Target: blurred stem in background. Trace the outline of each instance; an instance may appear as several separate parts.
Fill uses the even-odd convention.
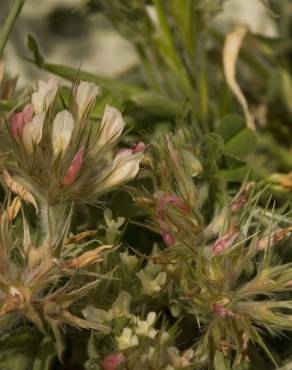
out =
[[[15,1],[11,1],[11,6],[8,15],[7,15],[2,28],[0,32],[0,57],[2,57],[4,50],[12,30],[14,24],[25,2],[25,0],[13,0]]]

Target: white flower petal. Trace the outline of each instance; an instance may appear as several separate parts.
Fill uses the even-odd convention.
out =
[[[154,312],[149,312],[147,316],[147,319],[146,319],[148,326],[149,326],[153,325],[156,319],[156,313]]]
[[[38,81],[37,86],[37,91],[34,92],[31,97],[31,101],[34,107],[34,111],[36,115],[42,112],[47,110],[55,98],[56,94],[58,90],[59,84],[58,80],[54,79],[50,79],[48,82],[42,81]]]
[[[127,182],[133,179],[137,174],[139,170],[139,164],[143,157],[143,153],[136,153],[138,154],[130,155],[125,157],[119,158],[115,158],[113,162],[112,169],[111,173],[105,181],[104,186],[110,188],[115,186],[119,184]]]
[[[100,88],[93,83],[92,83],[85,81],[81,81],[78,86],[77,89],[75,97],[75,101],[77,106],[78,114],[79,117],[82,117],[83,115],[88,109],[90,107],[94,104],[96,98],[100,91]]]
[[[60,112],[56,115],[56,116],[53,123],[52,140],[54,150],[54,154],[57,155],[66,149],[70,141],[72,135],[74,124],[74,120],[72,115],[68,110],[64,110]]]
[[[98,145],[102,146],[106,144],[111,144],[119,138],[125,126],[125,123],[122,116],[121,112],[117,109],[108,105],[107,104],[102,118],[98,140]]]

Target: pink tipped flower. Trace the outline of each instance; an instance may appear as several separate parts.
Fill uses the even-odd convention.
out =
[[[142,152],[146,151],[145,150],[145,143],[143,142],[137,142],[139,143],[135,144],[134,145],[132,148],[132,153],[134,154]]]
[[[134,146],[130,148],[121,148],[116,155],[115,160],[116,161],[133,154],[143,153],[145,149],[145,144],[142,142],[137,143],[139,144],[134,144]]]
[[[29,104],[24,107],[24,108],[22,112],[16,113],[12,116],[11,123],[11,132],[14,138],[17,139],[22,137],[25,124],[31,121],[32,120],[33,112],[33,104]]]
[[[124,354],[121,352],[117,352],[119,353],[113,353],[105,357],[101,363],[101,366],[103,370],[116,370],[121,364],[125,362],[126,358]]]
[[[73,158],[73,159],[69,167],[68,168],[63,180],[63,185],[66,187],[71,186],[76,180],[78,174],[80,170],[82,164],[84,151],[84,147],[81,147],[77,152]]]
[[[212,251],[212,256],[217,256],[219,255],[232,246],[238,236],[239,233],[236,227],[232,226],[229,231],[217,239],[217,240],[213,246]]]
[[[216,303],[212,305],[212,308],[215,314],[222,318],[231,317],[232,317],[236,314],[234,312],[226,308],[223,305]]]

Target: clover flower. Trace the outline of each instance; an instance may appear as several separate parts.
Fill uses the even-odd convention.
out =
[[[140,281],[142,285],[143,293],[146,295],[151,296],[161,291],[166,282],[167,278],[167,274],[163,271],[159,271],[159,267],[158,269],[150,263],[145,268],[141,270],[136,274]]]
[[[115,147],[121,137],[125,124],[121,113],[114,107],[106,106],[99,126],[90,118],[90,114],[100,90],[97,86],[83,80],[72,89],[70,101],[65,109],[58,111],[59,82],[55,80],[49,80],[48,82],[38,81],[36,90],[31,94],[31,100],[22,111],[14,114],[11,119],[10,130],[14,155],[16,165],[12,165],[8,170],[21,175],[38,202],[51,204],[57,202],[77,199],[96,202],[100,195],[133,179],[139,171],[139,164],[143,157],[144,143],[138,143],[135,148],[119,152]]]
[[[156,330],[152,327],[156,319],[156,313],[154,312],[150,312],[147,316],[146,320],[142,320],[138,317],[134,317],[134,323],[136,324],[135,333],[139,336],[145,336],[154,339],[158,332],[158,330]]]
[[[116,338],[117,343],[119,350],[123,350],[137,346],[138,346],[139,342],[137,335],[133,334],[133,332],[130,328],[126,327],[127,328],[124,328],[121,335],[117,337]]]

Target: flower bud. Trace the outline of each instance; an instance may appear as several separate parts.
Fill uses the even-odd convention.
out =
[[[239,234],[239,233],[236,227],[234,226],[233,225],[230,229],[230,230],[220,237],[219,237],[213,246],[212,251],[212,257],[217,256],[219,255],[232,246]]]
[[[173,246],[176,242],[175,238],[173,236],[170,232],[166,231],[162,231],[161,233],[163,240],[167,247]]]
[[[186,213],[190,211],[189,207],[186,203],[176,196],[168,195],[165,197],[165,201],[169,204],[173,205]]]
[[[33,112],[33,104],[29,104],[24,107],[24,108],[22,112],[16,113],[12,116],[11,123],[11,132],[14,138],[17,139],[22,137],[25,124],[31,121],[32,120]]]
[[[212,306],[212,308],[215,314],[222,318],[231,317],[233,317],[235,315],[234,312],[226,308],[223,305],[216,303],[215,302]]]
[[[101,366],[103,370],[116,370],[121,364],[125,362],[126,358],[124,354],[121,352],[116,352],[118,353],[113,353],[105,357],[101,363]]]
[[[56,116],[53,123],[52,138],[53,147],[55,156],[56,156],[61,152],[65,151],[70,141],[72,134],[74,126],[74,122],[72,114],[67,110],[62,110],[64,111],[59,112]]]
[[[84,147],[81,147],[77,152],[73,158],[73,159],[69,167],[68,168],[63,180],[63,185],[66,187],[70,186],[75,182],[81,167],[83,159]]]
[[[79,117],[82,117],[94,104],[97,96],[100,92],[100,88],[93,83],[92,83],[85,81],[81,81],[78,85],[76,93],[75,100],[77,106],[78,114]]]

